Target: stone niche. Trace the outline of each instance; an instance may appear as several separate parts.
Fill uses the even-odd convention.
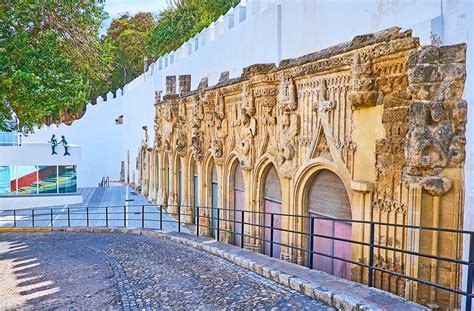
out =
[[[395,27],[380,32],[358,36],[348,42],[297,58],[284,60],[277,66],[273,64],[258,64],[245,68],[240,78],[230,78],[224,73],[217,85],[209,86],[206,78],[201,81],[197,90],[190,91],[190,76],[179,76],[179,94],[176,94],[176,76],[166,77],[166,97],[157,91],[154,142],[144,138],[137,161],[140,172],[141,191],[160,204],[180,201],[189,204],[184,208],[186,221],[192,223],[198,219],[203,226],[210,224],[210,211],[202,209],[200,215],[194,215],[193,204],[208,207],[217,202],[219,209],[236,209],[233,182],[236,168],[240,169],[243,182],[242,209],[247,210],[246,222],[262,224],[262,218],[250,216],[250,212],[265,212],[265,189],[268,171],[277,172],[270,182],[279,184],[283,190],[277,201],[283,214],[306,215],[315,208],[308,193],[319,173],[330,170],[338,185],[337,194],[329,181],[314,193],[325,193],[328,200],[346,191],[352,219],[421,226],[461,228],[463,215],[463,174],[467,102],[462,97],[466,75],[465,64],[466,46],[462,44],[444,47],[421,46],[411,33]],[[461,238],[451,233],[422,232],[398,227],[376,226],[374,239],[378,245],[458,259],[462,253]],[[398,252],[377,249],[374,258],[377,267],[412,277],[421,278],[454,288],[460,284],[461,270],[455,265],[435,260],[404,255]],[[424,304],[442,308],[459,306],[460,297],[385,273],[375,272],[375,286]],[[306,265],[307,255],[299,250],[309,246],[305,236],[282,232],[280,241],[295,248],[281,247],[279,258]],[[350,260],[368,263],[369,257],[368,248],[354,245],[346,254]],[[344,271],[344,277],[367,284],[367,270],[353,265]],[[309,225],[301,218],[291,220],[283,219],[279,225],[285,229],[305,232]],[[370,232],[367,227],[353,222],[351,229],[351,239],[368,242]],[[266,249],[257,238],[245,237],[244,247],[264,253]],[[221,229],[232,230],[232,212],[222,212]],[[263,230],[252,228],[246,234],[258,237],[266,234]],[[217,184],[218,199],[212,200],[211,179]],[[232,235],[223,233],[220,239],[234,244]],[[201,234],[212,234],[203,227]]]

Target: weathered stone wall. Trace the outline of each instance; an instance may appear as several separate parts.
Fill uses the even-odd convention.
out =
[[[261,64],[247,67],[240,78],[224,79],[213,87],[204,86],[196,91],[186,92],[187,77],[180,86],[180,94],[174,94],[176,79],[168,79],[167,95],[156,94],[155,134],[153,145],[145,134],[137,164],[142,192],[158,203],[168,205],[171,212],[177,214],[178,197],[190,223],[195,219],[193,205],[211,207],[211,176],[214,164],[217,170],[218,192],[218,207],[224,209],[234,209],[232,188],[237,160],[243,173],[245,211],[264,212],[263,194],[266,173],[272,165],[278,170],[283,214],[309,215],[309,192],[314,176],[323,170],[330,170],[340,178],[349,197],[353,219],[403,224],[460,228],[463,208],[463,173],[466,113],[467,103],[461,99],[465,77],[465,46],[435,47],[421,47],[410,31],[401,32],[397,27],[373,34],[357,36],[352,41],[298,58],[282,61],[278,67],[272,64]],[[460,257],[460,238],[450,234],[377,226],[375,240],[377,244],[450,257]],[[418,259],[392,251],[376,249],[376,265],[385,269],[454,287],[459,285],[459,267],[432,260]],[[433,291],[398,277],[376,273],[376,286],[426,304],[457,305],[460,298],[438,291]],[[306,256],[302,251],[282,247],[281,258],[301,264],[305,264]],[[308,247],[305,236],[282,233],[282,243],[301,248]],[[284,218],[281,226],[286,229],[306,231],[308,224],[301,218]],[[352,239],[367,242],[369,238],[368,226],[352,224]],[[368,263],[368,248],[352,246],[352,260]],[[368,272],[353,266],[352,280],[366,282]],[[262,243],[257,239],[245,238],[245,247],[262,252]],[[193,177],[196,173],[199,179],[198,202],[194,202]],[[200,224],[209,224],[210,210],[202,208],[200,218]],[[262,237],[262,229],[247,227],[246,234]],[[247,214],[246,222],[261,223],[261,218]],[[221,229],[232,230],[232,222],[221,221]],[[221,239],[232,243],[232,235],[222,234]],[[226,218],[233,213],[224,212]]]

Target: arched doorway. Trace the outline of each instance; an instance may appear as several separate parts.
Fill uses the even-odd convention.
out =
[[[308,192],[308,209],[311,216],[352,220],[352,216],[350,203],[348,195],[344,185],[340,178],[334,173],[328,170],[322,170],[315,175]],[[328,219],[315,219],[314,224],[313,233],[315,234],[351,240],[352,236],[352,230],[351,223],[342,221],[336,221]],[[345,259],[351,260],[351,243],[320,237],[313,237],[313,251],[328,255]],[[328,257],[321,255],[313,254],[313,268],[334,275],[347,279],[351,279],[351,267],[350,263]]]
[[[271,242],[264,242],[264,252],[266,255],[279,258],[281,251],[281,245],[276,243],[281,243],[281,229],[281,217],[282,209],[281,188],[280,179],[274,165],[271,164],[265,174],[264,183],[263,199],[264,211],[264,223],[265,227],[264,232],[264,240],[269,241],[273,240],[273,248]]]
[[[232,180],[233,188],[233,218],[234,222],[233,225],[234,229],[234,233],[233,240],[235,245],[241,246],[242,238],[242,223],[243,219],[242,216],[242,212],[244,209],[244,183],[242,170],[240,165],[238,161],[235,161],[236,163],[233,168],[233,176]]]

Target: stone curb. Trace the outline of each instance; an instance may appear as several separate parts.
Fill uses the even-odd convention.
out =
[[[283,262],[281,263],[297,269],[308,270],[307,273],[317,273],[322,282],[317,282],[306,280],[294,275],[281,271],[228,251],[209,244],[217,244],[221,243],[205,237],[188,236],[183,233],[177,236],[165,231],[136,229],[116,228],[67,227],[69,228],[47,228],[50,230],[43,230],[46,228],[31,228],[28,232],[46,232],[50,231],[59,232],[117,233],[135,234],[160,238],[201,250],[226,260],[243,268],[251,271],[265,278],[270,279],[312,298],[344,311],[367,310],[401,310],[405,311],[416,310],[430,310],[430,309],[390,293],[374,288],[370,288],[365,285],[341,279],[325,273],[309,269],[292,263]],[[225,244],[227,248],[234,248],[240,252],[248,252],[256,254],[248,250],[243,250],[233,245]],[[347,290],[339,288],[341,284],[348,285],[355,290]],[[10,230],[10,232],[23,232],[18,230]],[[203,241],[195,241],[196,237]],[[379,301],[375,301],[375,297],[379,298]]]

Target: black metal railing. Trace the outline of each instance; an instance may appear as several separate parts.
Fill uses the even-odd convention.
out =
[[[311,215],[296,215],[227,209],[218,209],[213,218],[212,208],[186,205],[146,205],[95,206],[67,208],[45,208],[8,210],[0,211],[0,227],[120,227],[152,229],[182,232],[199,235],[208,235],[219,241],[236,244],[242,248],[252,245],[260,245],[260,249],[264,252],[265,244],[269,246],[268,256],[274,256],[276,247],[284,248],[304,254],[304,264],[312,270],[315,266],[315,256],[327,258],[360,267],[362,273],[359,281],[371,287],[375,286],[376,272],[383,273],[462,296],[466,299],[465,310],[471,310],[473,297],[474,259],[474,232],[470,231],[386,223],[373,221],[351,220]],[[376,239],[376,228],[397,228],[403,230],[450,233],[469,237],[468,259],[452,258],[399,248],[378,243]],[[456,265],[454,269],[467,268],[467,281],[465,286],[450,286],[424,278],[414,277],[399,271],[378,266],[375,259],[376,254],[380,249],[420,259],[426,258]],[[335,235],[318,234],[316,220],[363,226],[367,227],[368,235],[364,240],[349,239]],[[315,238],[334,241],[360,247],[369,254],[367,260],[354,260],[351,255],[346,258],[318,250],[315,244]],[[309,230],[301,231],[275,226],[277,216],[280,220],[287,218],[286,223],[300,222]],[[283,233],[295,237],[299,237],[300,243],[284,243],[274,237]],[[222,233],[229,235],[222,240]],[[284,239],[291,242],[299,239]],[[269,218],[268,224],[264,219]]]

